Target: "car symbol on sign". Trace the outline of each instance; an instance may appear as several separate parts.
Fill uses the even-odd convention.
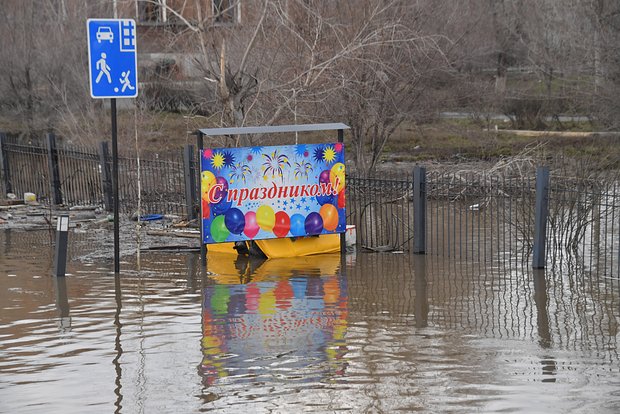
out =
[[[102,27],[99,27],[96,34],[96,38],[99,44],[100,42],[104,40],[109,40],[110,43],[113,43],[113,40],[114,36],[112,31],[110,27],[104,26],[100,26]]]

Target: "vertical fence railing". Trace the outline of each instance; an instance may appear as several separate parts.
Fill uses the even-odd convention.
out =
[[[546,264],[546,233],[547,227],[548,205],[549,177],[549,171],[548,167],[538,167],[536,173],[536,193],[535,216],[533,251],[532,266],[537,269],[544,268]]]
[[[196,173],[194,151],[193,145],[185,145],[183,153],[184,179],[185,193],[186,215],[189,221],[196,218],[196,214],[195,201],[197,200],[196,185]]]
[[[21,144],[15,139],[6,139],[3,147],[3,151],[9,170],[7,176],[10,177],[10,191],[20,197],[27,192],[35,193],[39,201],[47,202],[50,188],[50,180],[47,156],[48,152],[44,146],[39,144]]]
[[[50,189],[51,203],[55,205],[63,204],[63,200],[61,188],[59,164],[58,159],[58,150],[56,144],[55,134],[49,133],[46,135],[47,151],[47,156],[50,181],[51,186]]]
[[[413,179],[413,202],[414,216],[413,233],[414,242],[413,253],[420,254],[424,254],[426,251],[426,213],[427,209],[426,178],[426,168],[417,165],[414,170]]]
[[[8,144],[6,134],[0,132],[0,173],[2,176],[2,180],[0,180],[0,189],[2,192],[2,194],[12,193],[13,189],[11,177],[11,172],[9,163],[8,150],[7,146]]]
[[[103,200],[105,210],[109,212],[113,211],[113,194],[111,164],[112,160],[111,160],[108,142],[101,141],[98,148],[99,156],[99,169]]]

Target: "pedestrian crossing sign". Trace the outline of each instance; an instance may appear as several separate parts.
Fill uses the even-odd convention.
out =
[[[135,98],[138,94],[136,35],[136,25],[134,19],[88,19],[87,24],[90,90],[92,97],[97,99],[108,98]]]

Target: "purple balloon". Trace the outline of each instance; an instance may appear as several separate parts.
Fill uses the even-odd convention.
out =
[[[306,217],[305,222],[305,226],[306,234],[311,235],[316,235],[321,233],[323,229],[323,220],[319,213],[313,212]]]
[[[218,177],[220,176],[216,177],[216,184],[220,184],[221,186],[221,190],[219,187],[214,191],[214,195],[216,199],[219,198],[223,199],[227,197],[228,186],[228,182],[227,181],[224,177]]]
[[[319,183],[324,183],[326,184],[330,182],[330,170],[325,170],[321,172],[319,176]]]

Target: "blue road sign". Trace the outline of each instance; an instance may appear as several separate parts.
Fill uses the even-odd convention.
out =
[[[91,97],[96,98],[135,98],[138,94],[137,65],[136,36],[136,25],[134,19],[88,19],[87,24],[89,60],[90,85]]]

